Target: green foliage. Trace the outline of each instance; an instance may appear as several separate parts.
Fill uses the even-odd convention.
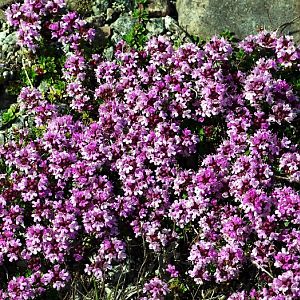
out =
[[[220,36],[231,42],[235,42],[234,43],[238,41],[234,32],[231,31],[226,29],[225,31],[224,29],[224,31],[220,33]]]
[[[40,126],[36,127],[31,127],[30,129],[30,133],[33,140],[36,138],[38,138],[42,137],[45,131],[46,131],[46,127],[44,126]]]
[[[173,278],[168,281],[170,291],[174,294],[181,294],[181,295],[186,293],[187,291],[188,293],[188,288],[186,286],[183,282],[181,282],[179,278]]]
[[[1,117],[2,125],[3,126],[5,126],[13,122],[18,116],[19,109],[18,104],[12,104],[7,110],[7,111],[3,113]]]
[[[30,80],[33,85],[38,85],[41,81],[45,81],[50,84],[56,84],[57,81],[60,81],[61,75],[61,68],[63,64],[64,60],[64,57],[60,57],[58,58],[54,56],[39,56],[34,64],[25,68],[24,73],[27,72],[28,76]],[[26,81],[28,85],[28,78],[24,78],[24,74],[22,74],[22,79]]]
[[[137,0],[136,3],[136,7],[133,12],[133,17],[135,21],[134,25],[131,29],[129,33],[127,33],[124,37],[124,39],[130,47],[138,49],[141,49],[145,44],[148,38],[147,37],[148,31],[146,28],[146,24],[148,20],[148,13],[145,7],[148,1],[146,0]]]
[[[57,55],[57,53],[51,53],[48,48],[46,55],[39,55],[35,57],[31,57],[28,53],[24,52],[23,55],[23,64],[22,68],[15,78],[7,83],[6,90],[7,93],[12,96],[18,96],[22,88],[23,87],[32,85],[39,88],[43,93],[49,91],[51,86],[51,94],[50,98],[56,98],[61,96],[65,88],[65,82],[61,80],[62,75],[61,70],[65,60],[64,56]]]

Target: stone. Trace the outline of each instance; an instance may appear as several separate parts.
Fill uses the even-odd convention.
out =
[[[91,27],[95,29],[96,34],[95,35],[94,45],[96,45],[102,47],[106,46],[107,42],[108,42],[110,37],[111,37],[112,33],[111,27],[108,25],[103,25],[103,19],[99,16],[93,16],[85,19]]]
[[[150,0],[146,7],[149,14],[149,17],[164,17],[170,13],[171,9],[169,0]]]
[[[190,39],[188,34],[181,28],[176,20],[169,16],[167,16],[163,18],[164,24],[164,26],[167,32],[166,33],[174,43],[175,44],[180,44],[192,42],[192,40]]]
[[[4,43],[8,44],[9,45],[16,45],[17,41],[17,32],[13,32],[9,34],[5,37]]]
[[[111,35],[112,31],[111,33],[111,27],[107,25],[100,27],[101,32],[105,39],[108,39]]]
[[[176,0],[176,6],[178,14],[179,24],[182,27],[190,34],[204,38],[208,38],[215,34],[219,34],[225,30],[228,30],[235,33],[240,39],[250,34],[254,34],[261,28],[272,31],[278,29],[278,32],[283,32],[289,34],[293,34],[296,41],[300,40],[300,0],[229,0],[225,1],[213,0]]]
[[[103,56],[108,60],[112,60],[113,58],[114,52],[114,48],[115,47],[111,46],[106,48],[103,50]]]
[[[148,37],[154,36],[161,35],[163,34],[165,30],[164,21],[162,18],[154,18],[156,19],[151,19],[147,22],[146,27],[146,28],[148,31]]]
[[[163,17],[164,23],[164,25],[166,29],[167,30],[171,32],[176,32],[183,31],[178,24],[172,17],[168,16],[167,15],[164,19]]]
[[[107,10],[110,8],[114,10],[116,12],[120,12],[130,11],[133,7],[134,0],[66,0],[68,8],[69,8],[78,12],[82,15],[86,17],[89,16],[100,16],[104,15],[106,19],[106,16]]]
[[[128,12],[133,10],[135,5],[135,1],[133,0],[116,0],[112,1],[112,7],[114,10],[118,10],[123,12],[124,11]]]
[[[92,6],[93,8],[93,0],[79,0],[81,1],[75,0],[66,0],[67,7],[71,10],[73,10],[79,13],[80,15],[84,16],[88,16],[92,15],[93,11]]]
[[[122,39],[126,34],[130,32],[131,28],[134,26],[135,22],[135,21],[130,15],[126,13],[127,14],[122,14],[115,22],[111,24],[111,29],[112,27],[113,33],[112,38],[111,38],[114,43],[116,43]]]
[[[106,22],[111,23],[117,20],[118,17],[123,13],[130,11],[131,10],[126,9],[126,8],[125,4],[119,3],[121,4],[115,3],[114,4],[113,2],[112,7],[109,7],[106,12]]]
[[[5,39],[7,35],[7,32],[5,31],[1,31],[0,34],[0,44],[2,44]]]
[[[109,21],[113,19],[115,14],[116,14],[115,10],[111,8],[108,8],[106,14],[106,21]]]
[[[3,45],[1,45],[1,51],[4,53],[8,52],[9,46],[7,43],[3,43]]]

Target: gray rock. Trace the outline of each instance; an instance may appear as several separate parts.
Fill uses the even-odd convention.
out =
[[[72,10],[76,11],[83,16],[89,16],[93,14],[93,9],[92,9],[94,2],[93,0],[66,0],[67,7],[71,10]],[[96,2],[97,4],[97,1]]]
[[[229,30],[235,32],[238,37],[242,38],[250,34],[254,34],[261,28],[269,30],[284,29],[284,33],[293,34],[296,41],[300,40],[300,0],[228,0],[224,1],[214,0],[177,0],[176,5],[178,13],[179,24],[192,35],[199,36],[203,38],[208,38],[225,30]],[[286,24],[290,22],[292,24]]]
[[[128,14],[123,14],[113,23],[111,25],[112,31],[113,29],[112,41],[115,43],[122,39],[126,34],[130,32],[131,29],[134,25],[135,24],[135,20]]]
[[[113,58],[114,50],[113,46],[111,46],[109,47],[104,49],[103,52],[103,56],[108,60],[112,60]]]
[[[191,40],[186,32],[179,26],[178,22],[171,17],[169,16],[167,16],[163,18],[164,24],[164,26],[167,32],[166,33],[174,43],[175,45],[177,44],[179,45],[187,42],[187,43],[191,42]]]
[[[109,21],[113,19],[115,14],[116,14],[115,10],[112,8],[108,8],[106,12],[106,21]]]
[[[147,9],[150,17],[163,17],[169,14],[171,9],[170,5],[171,5],[169,0],[149,0],[149,2],[147,5]]]
[[[5,37],[4,42],[5,43],[11,45],[16,45],[17,41],[17,33],[15,32],[13,32],[9,34]]]
[[[134,0],[67,0],[67,5],[69,8],[78,12],[84,16],[100,16],[104,15],[106,17],[107,10],[110,8],[117,12],[123,12],[132,10],[134,4]]]
[[[17,44],[17,37],[16,32],[9,33],[7,29],[4,31],[0,32],[0,64],[3,63],[7,65],[8,66],[13,60],[14,62],[17,56],[19,47]]]
[[[1,49],[2,53],[4,53],[8,52],[9,46],[8,44],[4,43],[1,45]]]
[[[15,52],[17,49],[17,44],[16,46],[17,41],[17,37],[16,32],[10,33],[9,35],[8,31],[2,31],[4,32],[0,32],[0,56],[2,59],[6,59],[4,58],[7,57],[7,53],[10,52]]]
[[[2,44],[6,37],[7,36],[7,32],[6,31],[2,31],[1,33],[0,31],[0,44]]]
[[[146,28],[149,32],[148,33],[148,37],[154,36],[161,35],[163,34],[165,30],[164,21],[162,18],[158,18],[154,19],[150,19],[147,23],[146,26]]]
[[[106,20],[109,24],[117,20],[116,19],[120,16],[120,14],[131,11],[132,7],[132,3],[131,5],[130,1],[123,1],[119,0],[121,1],[114,1],[111,6],[111,7],[108,8],[106,12]]]
[[[115,0],[113,1],[112,2],[112,8],[117,9],[123,9],[127,12],[128,12],[134,9],[134,7],[135,1],[133,0]]]
[[[170,32],[181,32],[183,31],[178,24],[178,22],[171,17],[169,16],[165,16],[167,17],[163,18],[164,22],[164,25],[167,31],[168,30]]]

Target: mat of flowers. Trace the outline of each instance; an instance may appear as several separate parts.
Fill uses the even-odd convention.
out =
[[[96,33],[74,12],[66,12],[62,1],[25,0],[24,4],[13,4],[7,12],[8,22],[18,30],[20,45],[35,54],[45,31],[67,56],[62,75],[67,85],[65,99],[68,104],[67,111],[58,103],[47,101],[47,94],[32,86],[24,87],[19,96],[20,108],[32,114],[37,128],[43,128],[42,134],[32,137],[31,128],[17,130],[15,137],[0,148],[1,168],[0,191],[0,299],[33,299],[51,288],[59,290],[67,288],[78,273],[109,283],[111,272],[117,267],[126,265],[139,269],[132,261],[143,261],[145,251],[154,257],[154,269],[147,273],[138,299],[173,299],[174,290],[170,284],[174,278],[193,289],[214,288],[229,299],[300,299],[300,214],[299,87],[294,84],[300,73],[300,48],[295,45],[292,38],[262,31],[237,43],[214,37],[203,45],[184,44],[176,49],[166,37],[153,37],[141,51],[130,49],[122,40],[116,45],[113,61],[107,61],[99,54],[88,54],[82,44],[91,41]],[[89,123],[81,117],[84,111],[92,117]]]

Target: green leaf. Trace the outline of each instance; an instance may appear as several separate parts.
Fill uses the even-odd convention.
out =
[[[2,124],[5,125],[6,125],[11,122],[17,118],[17,114],[18,106],[17,104],[12,104],[8,109],[7,111],[3,113],[1,118],[2,120]]]
[[[202,126],[198,131],[198,135],[201,142],[204,140],[205,136],[204,128]]]

